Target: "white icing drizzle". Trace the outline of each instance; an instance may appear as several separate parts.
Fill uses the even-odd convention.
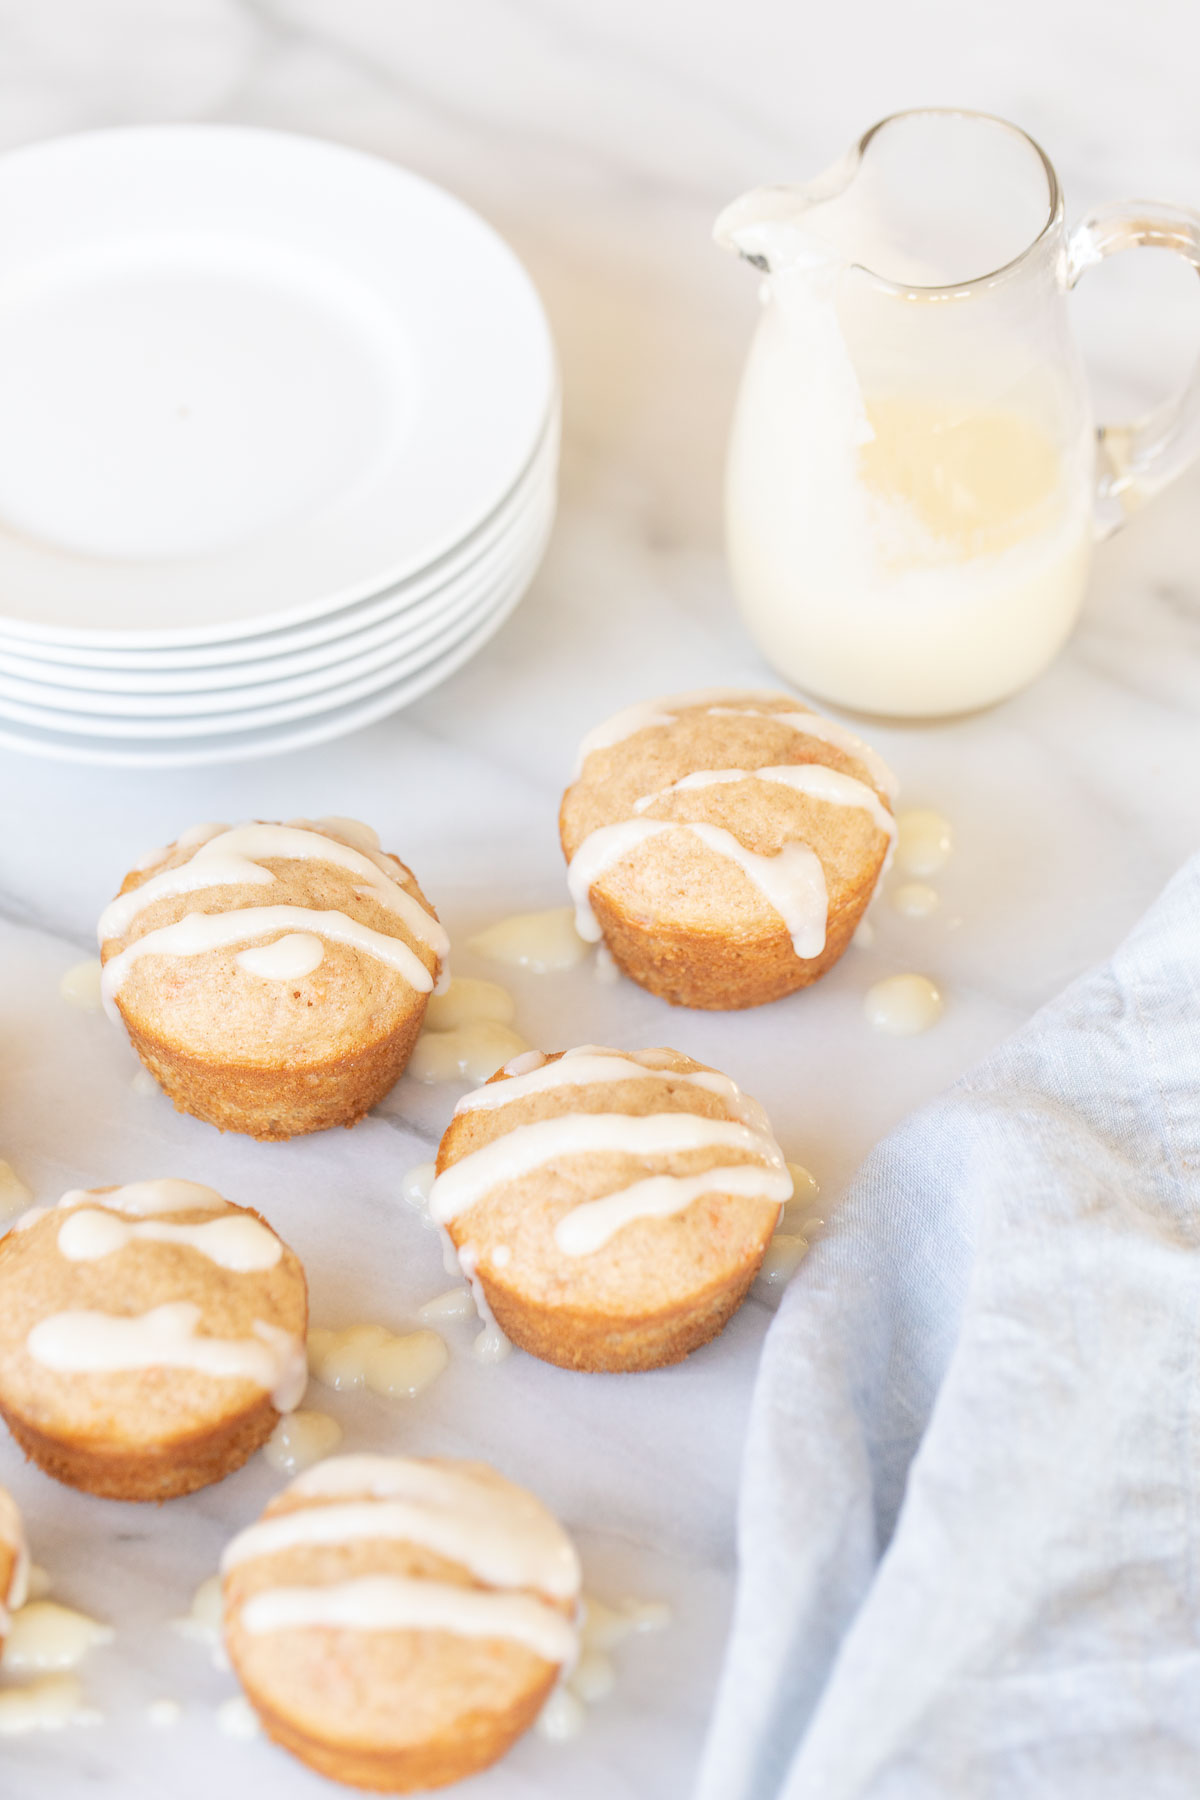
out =
[[[180,1178],[157,1178],[120,1185],[110,1190],[68,1190],[57,1204],[61,1210],[89,1203],[140,1217],[145,1217],[185,1210],[225,1212],[231,1204],[214,1189],[206,1185]]]
[[[272,885],[276,875],[260,865],[266,860],[320,861],[343,869],[355,876],[369,895],[399,917],[420,941],[444,957],[450,946],[445,930],[397,880],[398,866],[377,850],[358,849],[315,828],[306,820],[288,824],[250,823],[223,832],[202,843],[188,862],[164,871],[114,899],[103,911],[98,927],[100,943],[111,937],[123,937],[140,913],[161,898],[227,885]]]
[[[511,1585],[534,1587],[556,1599],[568,1599],[579,1591],[580,1571],[576,1550],[560,1524],[535,1496],[509,1482],[486,1465],[466,1462],[437,1463],[397,1456],[365,1453],[330,1458],[298,1478],[287,1491],[301,1498],[323,1500],[361,1499],[364,1495],[375,1501],[402,1501],[425,1512],[433,1522],[429,1529],[447,1530],[447,1518],[453,1514],[463,1535],[457,1550],[445,1552],[484,1578],[504,1586],[504,1577],[488,1574],[471,1558],[485,1555],[488,1568],[498,1569],[503,1562],[515,1570]],[[242,1538],[236,1538],[225,1554],[232,1557]]]
[[[694,707],[712,707],[723,702],[750,698],[749,690],[712,687],[630,705],[592,729],[581,741],[574,773],[577,780],[588,757],[595,751],[610,747],[646,729],[674,724],[678,713]]]
[[[732,833],[705,822],[663,821],[634,818],[596,829],[583,840],[567,868],[568,887],[576,906],[576,929],[585,940],[596,943],[603,933],[588,898],[592,887],[602,876],[646,841],[667,831],[686,831],[699,839],[709,850],[735,863],[781,915],[798,958],[819,956],[825,945],[828,901],[823,867],[819,857],[806,845],[790,841],[773,857],[751,852]]]
[[[319,1503],[261,1520],[233,1539],[222,1560],[223,1571],[303,1545],[343,1544],[372,1539],[413,1543],[460,1564],[493,1590],[488,1592],[417,1579],[375,1575],[320,1587],[280,1587],[256,1593],[241,1609],[241,1623],[252,1633],[324,1624],[362,1630],[444,1630],[475,1637],[498,1637],[520,1641],[553,1663],[570,1661],[576,1648],[576,1629],[565,1616],[521,1589],[532,1589],[557,1601],[574,1600],[580,1589],[578,1554],[557,1522],[536,1499],[481,1465],[428,1463],[399,1457],[357,1455],[330,1458],[300,1476],[288,1492]]]
[[[661,1062],[646,1060],[663,1054],[653,1050],[624,1052],[587,1044],[567,1051],[553,1063],[542,1057],[527,1069],[516,1067],[521,1058],[506,1066],[507,1080],[488,1084],[463,1097],[455,1107],[455,1114],[499,1108],[538,1093],[569,1087],[579,1087],[632,1079],[649,1079],[698,1087],[718,1095],[740,1122],[765,1133],[770,1131],[766,1114],[758,1102],[742,1092],[736,1081],[714,1070],[681,1071]]]
[[[268,945],[254,946],[238,954],[235,959],[237,966],[246,972],[261,979],[292,982],[311,973],[324,961],[325,947],[320,938],[309,932],[288,934]]]
[[[798,733],[826,743],[852,757],[866,769],[873,783],[890,799],[894,800],[899,790],[897,778],[881,757],[849,728],[823,715],[804,710],[791,713],[778,713],[745,706],[733,707],[715,706],[709,709],[714,716],[746,716],[759,717],[788,725]]]
[[[428,993],[434,988],[434,978],[417,955],[403,940],[377,931],[339,911],[317,911],[298,906],[281,906],[237,909],[222,913],[193,913],[139,937],[105,964],[102,984],[106,1011],[116,1020],[115,997],[134,963],[149,954],[186,958],[277,932],[314,932],[327,940],[348,945],[398,971],[416,991]]]
[[[303,1340],[261,1320],[254,1323],[254,1337],[234,1340],[199,1335],[201,1307],[192,1301],[168,1302],[141,1314],[127,1317],[80,1309],[52,1314],[32,1327],[25,1344],[30,1355],[43,1366],[60,1373],[102,1374],[162,1367],[190,1369],[216,1378],[246,1380],[270,1393],[274,1408],[285,1413],[297,1407],[308,1379]]]
[[[475,1305],[469,1288],[455,1286],[420,1306],[417,1317],[423,1320],[438,1323],[449,1320],[469,1318],[474,1315]]]
[[[442,1631],[461,1636],[516,1641],[547,1662],[563,1665],[572,1659],[578,1642],[575,1628],[564,1615],[527,1595],[495,1592],[380,1574],[317,1587],[280,1587],[255,1594],[241,1610],[241,1623],[252,1634],[319,1626],[365,1631]]]
[[[264,1223],[249,1214],[233,1212],[198,1224],[180,1224],[151,1219],[133,1225],[102,1210],[83,1208],[73,1211],[58,1233],[57,1248],[68,1261],[95,1261],[113,1254],[135,1241],[150,1241],[189,1247],[228,1271],[243,1273],[264,1271],[277,1265],[282,1255],[282,1243]]]
[[[474,1495],[447,1484],[444,1498],[436,1493],[432,1499],[419,1490],[404,1499],[373,1499],[307,1506],[265,1519],[242,1532],[228,1548],[222,1561],[223,1572],[260,1556],[273,1555],[300,1546],[324,1546],[371,1540],[417,1544],[469,1569],[482,1583],[499,1588],[532,1588],[557,1598],[570,1598],[578,1589],[578,1568],[563,1536],[547,1529],[547,1517],[540,1508],[512,1509],[496,1505],[496,1489],[482,1491],[483,1506]]]
[[[213,1189],[205,1185],[178,1178],[160,1178],[126,1184],[110,1189],[68,1189],[54,1208],[42,1207],[31,1209],[17,1221],[14,1229],[25,1230],[52,1211],[91,1206],[143,1218],[181,1211],[224,1212],[231,1210],[229,1202]]]
[[[870,785],[821,763],[769,766],[748,770],[740,768],[696,771],[657,791],[640,797],[634,804],[634,811],[640,814],[656,803],[682,791],[747,780],[759,780],[789,787],[794,791],[829,804],[861,809],[868,812],[874,824],[891,841],[896,835],[896,819]]]
[[[344,816],[326,815],[312,822],[322,831],[339,837],[355,848],[370,856],[380,852],[381,842],[378,832],[367,823]]]
[[[230,824],[222,822],[207,822],[186,828],[173,843],[162,846],[145,854],[132,865],[138,873],[153,868],[166,861],[173,852],[187,849],[204,844],[212,838],[229,831]]]
[[[511,1342],[500,1326],[488,1300],[483,1283],[477,1272],[478,1255],[474,1246],[467,1243],[456,1249],[448,1232],[444,1236],[457,1265],[467,1283],[476,1313],[483,1327],[474,1340],[471,1352],[478,1362],[493,1367],[507,1358],[513,1347]]]
[[[673,1216],[707,1193],[739,1195],[782,1205],[792,1194],[792,1180],[786,1170],[764,1170],[760,1165],[744,1163],[712,1169],[692,1176],[661,1175],[649,1177],[595,1201],[576,1206],[555,1224],[554,1239],[563,1254],[574,1257],[591,1254],[605,1245],[625,1225],[640,1218]]]
[[[521,1125],[460,1159],[436,1178],[430,1200],[431,1216],[439,1223],[446,1224],[479,1202],[493,1188],[566,1156],[609,1152],[644,1157],[713,1148],[735,1148],[761,1159],[757,1172],[761,1186],[767,1186],[766,1170],[787,1172],[782,1153],[769,1135],[733,1120],[710,1118],[684,1111],[649,1115],[570,1113]]]
[[[711,688],[634,704],[593,729],[582,741],[575,770],[577,780],[588,756],[594,751],[612,746],[646,729],[674,724],[679,714],[689,709],[703,707],[715,715],[736,715],[769,718],[837,748],[859,761],[881,791],[893,799],[898,787],[894,776],[880,756],[840,722],[804,710],[782,713],[762,710],[763,700],[791,697],[740,689]]]

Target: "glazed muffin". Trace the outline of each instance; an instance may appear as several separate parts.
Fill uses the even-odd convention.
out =
[[[844,727],[780,693],[714,689],[637,705],[611,719],[584,738],[575,780],[561,802],[560,831],[581,936],[604,941],[620,968],[649,991],[676,1004],[724,1011],[772,1001],[816,980],[842,955],[873,893],[894,836],[894,780],[880,758]]]
[[[160,1180],[67,1193],[56,1207],[32,1209],[0,1241],[0,1411],[21,1449],[51,1477],[108,1498],[157,1501],[194,1491],[237,1469],[265,1442],[281,1415],[297,1406],[306,1384],[307,1290],[300,1262],[260,1217],[193,1181]]]
[[[677,1362],[720,1332],[746,1295],[793,1186],[762,1109],[725,1076],[669,1048],[629,1052],[587,1046],[554,1056],[526,1054],[461,1101],[439,1148],[430,1215],[448,1230],[465,1273],[477,1285],[500,1328],[514,1343],[549,1363],[588,1371],[635,1371]]]
[[[478,1463],[346,1455],[325,1461],[296,1479],[229,1547],[222,1562],[225,1639],[231,1663],[268,1735],[321,1774],[368,1789],[406,1793],[451,1783],[491,1764],[531,1725],[576,1649],[575,1617],[581,1584],[576,1553],[562,1528],[534,1497]]]
[[[358,1121],[396,1083],[409,1059],[448,950],[448,939],[407,867],[380,849],[376,833],[352,820],[327,820],[196,827],[130,873],[99,921],[105,1005],[123,1023],[138,1055],[179,1109],[222,1128],[273,1141]]]
[[[30,1562],[21,1516],[16,1504],[6,1490],[0,1487],[0,1653],[3,1648],[13,1613],[23,1605],[27,1597]]]

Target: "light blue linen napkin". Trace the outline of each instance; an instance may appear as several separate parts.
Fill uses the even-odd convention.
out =
[[[699,1800],[1193,1800],[1200,1791],[1200,857],[1187,864],[1111,962],[1082,978],[946,1096],[911,1118],[873,1153],[787,1293],[765,1344],[749,1435],[739,1510],[740,1585],[734,1627],[698,1791]]]

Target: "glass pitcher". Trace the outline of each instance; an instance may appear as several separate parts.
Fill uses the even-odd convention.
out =
[[[1189,463],[1200,448],[1200,382],[1135,426],[1095,430],[1065,298],[1083,271],[1119,249],[1142,245],[1173,249],[1200,269],[1200,213],[1137,201],[1100,209],[1067,237],[1058,180],[1049,161],[1027,134],[997,118],[944,108],[895,114],[874,127],[839,164],[810,184],[757,189],[724,210],[714,235],[764,273],[763,309],[737,401],[726,477],[727,542],[733,585],[751,631],[767,658],[801,688],[851,708],[895,716],[940,716],[982,707],[1015,692],[1042,672],[1068,637],[1082,604],[1094,543]]]

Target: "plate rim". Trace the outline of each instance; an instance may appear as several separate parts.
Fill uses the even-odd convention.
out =
[[[254,615],[250,619],[163,627],[61,626],[4,616],[0,623],[10,637],[42,644],[74,644],[84,647],[163,648],[224,642],[304,623],[406,582],[456,547],[480,527],[503,502],[539,447],[560,386],[557,353],[545,308],[527,269],[504,237],[484,216],[437,182],[389,159],[317,135],[221,122],[188,122],[109,127],[67,134],[21,146],[0,155],[3,167],[69,158],[90,147],[133,143],[150,147],[155,138],[206,144],[217,138],[280,147],[303,156],[315,155],[385,176],[399,187],[418,191],[485,234],[525,292],[537,324],[542,354],[538,373],[546,398],[516,474],[509,472],[503,492],[494,494],[449,535],[316,599]]]

